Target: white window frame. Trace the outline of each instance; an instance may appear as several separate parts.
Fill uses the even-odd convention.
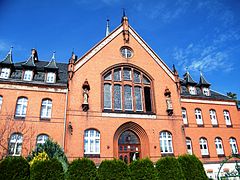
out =
[[[52,110],[52,100],[48,99],[44,99],[42,100],[41,109],[41,113],[40,117],[43,118],[51,119],[49,118],[51,118]]]
[[[182,108],[182,112],[183,124],[186,125],[188,124],[187,112],[186,108]]]
[[[56,81],[56,73],[50,72],[47,73],[46,82],[49,83],[55,83]]]
[[[28,81],[32,81],[33,75],[33,71],[31,70],[26,70],[24,73],[24,75],[23,80]]]
[[[121,55],[125,58],[131,58],[133,56],[133,52],[130,48],[126,47],[122,47],[121,50]]]
[[[2,108],[3,96],[0,96],[0,112]]]
[[[218,125],[218,122],[216,112],[214,109],[211,109],[209,110],[210,118],[212,125]]]
[[[192,95],[196,95],[196,88],[193,86],[189,86],[189,93]]]
[[[26,116],[27,108],[28,99],[24,97],[19,97],[21,98],[18,98],[16,106],[15,116],[18,117],[24,117]],[[17,113],[18,107],[20,110],[18,115]]]
[[[232,125],[229,111],[225,110],[224,109],[223,113],[225,121],[227,126],[231,126]]]
[[[203,122],[202,113],[201,109],[197,108],[195,110],[195,116],[197,125],[203,125]]]
[[[10,68],[2,68],[1,71],[0,78],[7,79],[10,77]]]
[[[209,88],[203,87],[202,91],[205,96],[210,96],[210,93]]]
[[[172,136],[173,135],[169,132],[167,131],[164,131],[160,132],[160,144],[161,154],[172,154],[173,152]]]
[[[207,139],[205,138],[200,138],[199,142],[200,146],[201,155],[204,156],[205,155],[209,155],[208,146]]]
[[[46,141],[47,139],[48,141],[49,137],[49,136],[45,134],[39,134],[37,137],[36,144],[37,146],[41,144],[42,146]]]
[[[9,141],[9,145],[8,149],[9,155],[14,156],[20,156],[22,151],[22,148],[23,138],[22,134],[18,133],[13,133],[10,137]],[[10,153],[11,152],[13,153]]]
[[[238,154],[238,148],[237,143],[235,138],[231,137],[229,140],[229,142],[232,152],[232,154]]]
[[[191,155],[193,154],[192,145],[191,139],[190,138],[186,138],[186,141],[187,153]],[[190,149],[188,147],[189,145]]]
[[[89,129],[84,131],[84,154],[91,154],[89,155],[94,154],[100,154],[100,136],[100,132],[94,129]],[[97,145],[96,141],[99,141],[98,146],[99,144],[99,147],[97,147]],[[86,143],[87,140],[87,145]]]
[[[224,153],[223,144],[221,139],[217,137],[216,139],[215,137],[215,141],[216,151],[218,155],[224,155]]]

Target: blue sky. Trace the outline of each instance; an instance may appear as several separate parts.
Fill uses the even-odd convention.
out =
[[[195,81],[199,81],[199,70],[201,70],[206,78],[212,85],[211,88],[225,94],[230,91],[238,94],[240,99],[240,82],[239,78],[240,64],[240,0],[234,0],[158,0],[64,0],[43,0],[39,1],[25,0],[0,0],[0,59],[3,59],[11,46],[14,46],[13,53],[14,62],[26,60],[29,57],[31,48],[35,48],[38,50],[39,58],[43,60],[50,60],[53,51],[56,51],[56,57],[58,62],[67,62],[71,54],[73,47],[76,54],[80,57],[105,36],[106,19],[110,18],[110,29],[113,30],[120,24],[122,13],[122,8],[125,8],[130,24],[138,33],[163,60],[170,68],[174,63],[181,77],[187,68]]]

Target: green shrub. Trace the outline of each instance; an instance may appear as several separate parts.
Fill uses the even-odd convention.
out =
[[[73,161],[72,162],[69,166],[68,168],[67,175],[67,179],[70,180],[87,179],[96,179],[96,167],[94,163],[94,162],[89,159],[85,158],[81,159],[77,159]]]
[[[151,160],[147,158],[148,159],[143,159],[135,161],[132,162],[129,167],[130,171],[130,175],[131,179],[148,179],[146,180],[152,179],[156,179],[156,172],[153,164]]]
[[[126,165],[123,161],[114,159],[114,160],[103,160],[98,169],[98,177],[100,180],[111,179],[115,179],[124,180],[129,179],[129,170],[127,164]]]
[[[160,180],[170,180],[168,179],[175,180],[185,180],[185,178],[180,165],[177,159],[173,157],[165,157],[160,159],[159,159],[156,164],[157,178]]]
[[[30,169],[30,179],[33,180],[63,180],[64,178],[64,174],[63,170],[62,165],[57,159],[50,159],[52,160],[38,161],[37,163],[37,161],[33,164],[32,165]]]
[[[29,178],[29,165],[27,161],[22,157],[8,157],[4,159],[0,162],[0,179],[3,180],[28,180]]]
[[[187,180],[196,180],[194,179],[201,180],[206,180],[208,179],[204,170],[202,162],[195,156],[193,155],[183,155],[179,157],[178,156],[178,161],[180,164],[184,175]]]

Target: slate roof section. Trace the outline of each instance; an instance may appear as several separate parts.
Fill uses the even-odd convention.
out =
[[[200,74],[200,76],[199,85],[202,86],[209,87],[211,84],[206,81],[202,74]]]
[[[35,66],[33,55],[31,55],[27,61],[23,63],[22,62],[22,66],[29,67],[36,67],[36,64]]]
[[[182,82],[182,83],[188,85],[186,84],[195,85],[197,84],[192,78],[189,72],[188,72],[184,74],[184,78]]]
[[[12,65],[13,63],[12,56],[12,52],[11,49],[3,61],[0,62],[0,64],[5,65]]]
[[[13,67],[11,70],[11,74],[9,78],[7,79],[0,79],[1,82],[5,81],[12,82],[24,83],[33,84],[40,84],[52,86],[58,86],[58,85],[67,87],[68,75],[68,64],[66,63],[56,63],[55,61],[57,68],[58,66],[56,83],[46,83],[45,80],[46,72],[48,72],[45,67],[46,66],[49,64],[49,61],[38,61],[33,64],[35,65],[34,72],[34,76],[32,81],[26,81],[22,80],[23,68],[24,70],[23,64],[27,62],[21,62],[15,63],[14,62]]]
[[[49,63],[45,66],[45,69],[54,70],[58,70],[58,68],[56,64],[55,57],[55,53],[54,51],[52,58]]]

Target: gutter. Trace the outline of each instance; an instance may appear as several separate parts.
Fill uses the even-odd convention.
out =
[[[67,111],[68,97],[68,91],[69,91],[67,87],[66,97],[65,100],[66,98],[64,113],[64,123],[63,138],[63,149],[65,153],[65,144],[66,130],[66,117]]]

